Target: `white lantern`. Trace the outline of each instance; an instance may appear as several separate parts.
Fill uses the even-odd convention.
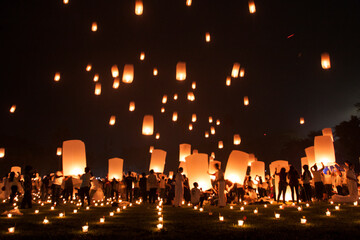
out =
[[[61,156],[62,154],[62,148],[60,147],[58,147],[56,153],[57,156]]]
[[[134,79],[134,65],[132,64],[125,64],[124,68],[123,73],[122,81],[125,83],[132,83]]]
[[[177,121],[178,117],[178,113],[177,112],[173,112],[172,121],[175,122]]]
[[[98,28],[98,26],[96,22],[93,22],[92,25],[91,30],[94,32],[96,32]]]
[[[60,81],[60,74],[58,71],[56,74],[55,72],[54,81],[56,82]]]
[[[150,166],[149,165],[149,170],[154,170],[155,173],[163,173],[166,159],[166,156],[167,152],[163,150],[159,149],[154,149],[151,155]]]
[[[5,154],[5,148],[0,148],[0,158],[4,158]]]
[[[330,58],[329,53],[325,53],[327,52],[321,54],[321,65],[323,69],[330,69],[331,67]]]
[[[154,120],[152,115],[145,115],[143,121],[142,134],[145,135],[153,135],[154,127]]]
[[[119,78],[115,78],[113,83],[113,87],[114,89],[118,89],[120,84],[120,82]]]
[[[225,174],[225,179],[229,179],[231,182],[235,183],[239,183],[243,184],[245,178],[248,165],[249,158],[249,154],[241,151],[235,150],[233,150],[230,154],[227,162]]]
[[[176,80],[181,81],[185,80],[186,78],[186,63],[184,62],[178,62],[176,66]]]
[[[85,145],[82,141],[78,140],[69,140],[63,142],[63,148],[62,146],[63,152],[62,160],[63,172],[64,176],[74,175],[78,175],[84,173],[84,170],[86,166],[86,158]]]
[[[191,145],[186,143],[184,143],[179,145],[179,160],[180,162],[184,162],[186,161],[185,158],[190,155],[191,155]]]
[[[112,158],[108,160],[108,179],[110,180],[116,178],[114,179],[122,180],[123,176],[123,164],[124,160],[120,158]]]
[[[241,141],[240,135],[238,134],[234,134],[233,139],[233,144],[236,145],[240,145]]]
[[[335,154],[333,141],[331,137],[329,136],[316,136],[314,140],[314,144],[315,160],[316,164],[320,164],[321,162],[325,165],[327,165],[335,163]]]
[[[190,155],[185,158],[186,162],[187,170],[187,177],[189,178],[189,182],[190,186],[193,186],[193,183],[196,182],[199,184],[199,188],[201,188],[204,190],[212,189],[210,177],[208,173],[208,154],[198,153],[198,154],[194,154]]]

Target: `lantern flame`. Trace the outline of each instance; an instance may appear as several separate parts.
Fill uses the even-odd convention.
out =
[[[325,53],[327,52],[321,54],[321,65],[323,69],[330,69],[331,67],[330,58],[329,53]]]
[[[255,4],[253,0],[249,0],[248,4],[249,6],[249,12],[252,14],[256,12],[256,8]]]

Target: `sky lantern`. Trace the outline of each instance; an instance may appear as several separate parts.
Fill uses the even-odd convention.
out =
[[[153,75],[156,76],[158,75],[158,71],[157,68],[154,68],[153,71]]]
[[[63,2],[65,5],[69,3],[69,0],[63,0]]]
[[[316,162],[315,161],[315,151],[314,146],[310,146],[312,147],[305,148],[305,151],[309,166],[309,170]]]
[[[255,4],[253,0],[249,0],[248,4],[249,8],[249,12],[252,14],[256,12],[256,9]]]
[[[211,38],[210,40],[210,34],[208,31],[205,35],[205,38],[206,42],[210,42]]]
[[[213,121],[212,115],[211,117],[210,115],[208,119],[209,123],[212,123]]]
[[[186,63],[184,62],[178,62],[176,66],[176,80],[181,81],[185,80],[186,78]]]
[[[89,63],[86,67],[86,71],[88,72],[91,71],[92,67],[93,66]]]
[[[248,166],[251,166],[252,162],[256,161],[255,155],[252,153],[249,154]]]
[[[120,158],[112,158],[108,160],[108,179],[111,180],[115,178],[116,179],[121,181],[123,177],[123,164],[124,160]]]
[[[219,164],[219,165],[221,169],[221,162],[219,161],[213,160],[211,156],[210,159],[208,166],[208,170],[210,174],[213,174],[218,170],[215,168],[215,164]]]
[[[113,87],[114,89],[118,89],[120,84],[120,79],[119,78],[115,78],[113,82]]]
[[[191,6],[192,4],[192,0],[186,0],[186,6]]]
[[[101,93],[101,84],[100,83],[96,83],[95,88],[95,95],[100,95]]]
[[[195,96],[193,92],[188,92],[187,97],[188,100],[190,101],[194,101],[195,100]]]
[[[174,94],[173,99],[176,100],[178,99],[178,94]]]
[[[231,84],[231,77],[227,77],[226,80],[226,86],[230,86]]]
[[[330,58],[329,53],[325,52],[321,54],[321,65],[323,69],[330,69],[331,67]]]
[[[236,145],[240,145],[241,141],[240,135],[238,134],[234,134],[233,139],[233,144]]]
[[[231,76],[234,78],[238,78],[240,68],[240,64],[236,62],[236,63],[233,64],[233,66]]]
[[[216,120],[216,125],[220,125],[220,123],[221,123],[219,119]]]
[[[145,115],[143,119],[142,134],[145,135],[153,135],[154,127],[154,120],[152,115]]]
[[[155,139],[160,139],[160,133],[156,133]]]
[[[178,118],[178,113],[177,112],[173,112],[172,121],[176,122]]]
[[[253,161],[251,165],[251,174],[252,180],[258,180],[254,177],[256,177],[256,175],[262,178],[263,181],[265,181],[265,163],[261,161]],[[279,169],[278,171],[280,171]]]
[[[301,160],[301,171],[303,175],[304,172],[303,167],[304,165],[308,165],[310,168],[307,157],[302,157]]]
[[[55,83],[56,82],[60,81],[60,73],[58,72],[56,72],[54,78]]]
[[[185,158],[190,155],[191,155],[191,145],[186,143],[182,143],[184,144],[179,144],[179,160],[180,162],[184,162],[186,161]]]
[[[0,148],[0,158],[4,158],[5,154],[5,148]]]
[[[211,181],[210,177],[208,173],[208,155],[203,153],[199,153],[197,154],[193,154],[185,158],[186,160],[187,172],[187,176],[189,179],[189,186],[193,186],[194,181],[198,183],[200,188],[205,191],[212,188]]]
[[[155,173],[163,173],[166,159],[167,152],[163,150],[159,149],[154,149],[152,153],[151,154],[151,158],[150,163],[149,170],[153,169]]]
[[[92,24],[91,30],[94,32],[96,32],[98,28],[97,24],[98,23],[94,22]]]
[[[167,102],[167,95],[163,95],[162,102],[164,104],[168,103]]]
[[[86,158],[85,143],[80,140],[69,140],[63,142],[63,146],[62,147],[63,151],[62,160],[62,165],[63,175],[65,176],[83,174],[86,166]]]
[[[249,100],[248,96],[244,96],[244,105],[247,106],[249,105]]]
[[[94,82],[98,82],[99,78],[99,74],[95,73],[97,74],[94,74],[93,80]]]
[[[193,129],[193,124],[190,123],[189,126],[189,130],[192,131]]]
[[[334,141],[333,137],[332,130],[331,128],[324,128],[322,131],[323,136],[327,136],[331,137],[332,141]]]
[[[165,113],[165,108],[163,106],[161,109],[161,113]]]
[[[143,14],[143,1],[141,0],[135,0],[135,14],[139,16]]]
[[[16,109],[16,105],[12,105],[9,111],[11,112],[9,113],[14,113]]]
[[[223,149],[223,141],[218,141],[218,147],[219,149]]]
[[[302,126],[305,122],[304,118],[302,117],[300,117],[300,123]]]
[[[196,114],[192,114],[192,122],[196,122],[197,120],[197,115]]]
[[[113,114],[110,118],[109,122],[110,123],[108,124],[113,126],[114,125],[116,121],[116,118]]]
[[[240,72],[239,75],[240,77],[244,77],[245,71],[245,69],[244,68],[240,68]]]
[[[194,82],[196,81],[192,82],[192,89],[195,90],[196,88],[196,82]]]
[[[154,149],[154,146],[150,146],[149,151],[149,153],[152,153]]]
[[[135,110],[135,102],[133,101],[132,100],[129,104],[129,111],[132,112]]]
[[[207,131],[205,131],[205,138],[209,138],[209,132]]]
[[[145,58],[145,54],[146,53],[142,52],[140,54],[140,59],[142,62]]]
[[[123,73],[122,81],[125,83],[132,83],[134,78],[134,65],[132,64],[125,64],[124,68]]]
[[[211,134],[214,135],[215,135],[215,127],[211,126],[210,129]]]
[[[62,154],[62,148],[60,147],[58,147],[56,153],[57,156],[61,156]]]
[[[288,161],[282,160],[275,160],[277,161],[273,161],[269,166],[270,172],[270,174],[272,177],[275,173],[275,169],[277,169],[278,174],[282,168],[285,168],[287,173],[289,171],[290,167],[288,163]],[[278,187],[279,181],[280,180],[278,175],[275,175],[275,186],[274,184],[275,192],[276,196],[277,196],[279,191]],[[286,201],[290,201],[292,199],[291,196],[291,191],[289,186],[287,186],[287,188],[285,198]],[[281,201],[283,200],[282,193],[279,200]]]
[[[331,137],[329,136],[315,136],[314,142],[314,146],[315,160],[316,164],[319,165],[322,163],[327,166],[335,163],[335,154],[333,141]]]
[[[119,75],[119,71],[117,65],[113,65],[111,69],[112,76],[113,78],[117,78]]]
[[[238,183],[243,184],[245,178],[248,165],[249,156],[250,155],[242,151],[234,150],[230,153],[227,163],[225,173],[225,179],[227,179],[234,183]]]

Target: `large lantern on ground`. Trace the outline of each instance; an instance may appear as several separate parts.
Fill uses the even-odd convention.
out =
[[[233,150],[230,154],[227,162],[225,174],[225,179],[227,179],[234,183],[238,183],[243,184],[245,178],[248,165],[249,155],[250,154],[241,151],[235,150]]]
[[[154,149],[151,154],[151,157],[149,170],[153,169],[155,173],[163,173],[166,159],[166,156],[167,152],[163,150],[159,149]]]
[[[203,153],[193,154],[189,156],[186,157],[187,173],[188,179],[189,177],[189,184],[192,188],[194,182],[196,182],[199,184],[199,188],[202,188],[202,190],[207,190],[212,188],[210,177],[208,173],[208,155]]]
[[[185,80],[186,78],[186,63],[184,62],[178,62],[176,66],[176,80],[181,81]]]
[[[83,142],[79,140],[69,140],[63,142],[63,147],[62,164],[63,172],[64,176],[75,175],[81,174],[84,173],[84,170],[86,166],[86,157],[85,146],[84,142]]]
[[[258,180],[254,177],[258,176],[261,177],[264,182],[265,180],[265,163],[261,161],[255,161],[251,163],[251,176],[253,180]]]
[[[143,119],[142,134],[145,135],[153,135],[154,127],[154,120],[152,115],[145,115]]]
[[[118,180],[122,180],[123,176],[123,164],[124,160],[120,158],[112,158],[108,160],[108,178],[109,180],[114,179],[114,178]]]

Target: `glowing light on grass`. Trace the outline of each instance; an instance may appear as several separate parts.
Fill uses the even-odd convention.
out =
[[[43,224],[48,224],[49,222],[49,221],[46,216],[43,221]]]
[[[306,224],[307,222],[307,220],[304,215],[302,219],[301,217],[300,223],[301,221],[301,224]]]
[[[87,234],[89,227],[88,225],[84,225],[83,227],[82,225],[82,230],[85,234],[86,232]]]
[[[280,214],[279,213],[275,213],[275,217],[276,219],[280,219]]]
[[[244,224],[244,220],[238,220],[238,226],[243,226]]]
[[[8,229],[9,234],[10,233],[14,233],[15,231],[15,227],[11,227],[9,228]]]

